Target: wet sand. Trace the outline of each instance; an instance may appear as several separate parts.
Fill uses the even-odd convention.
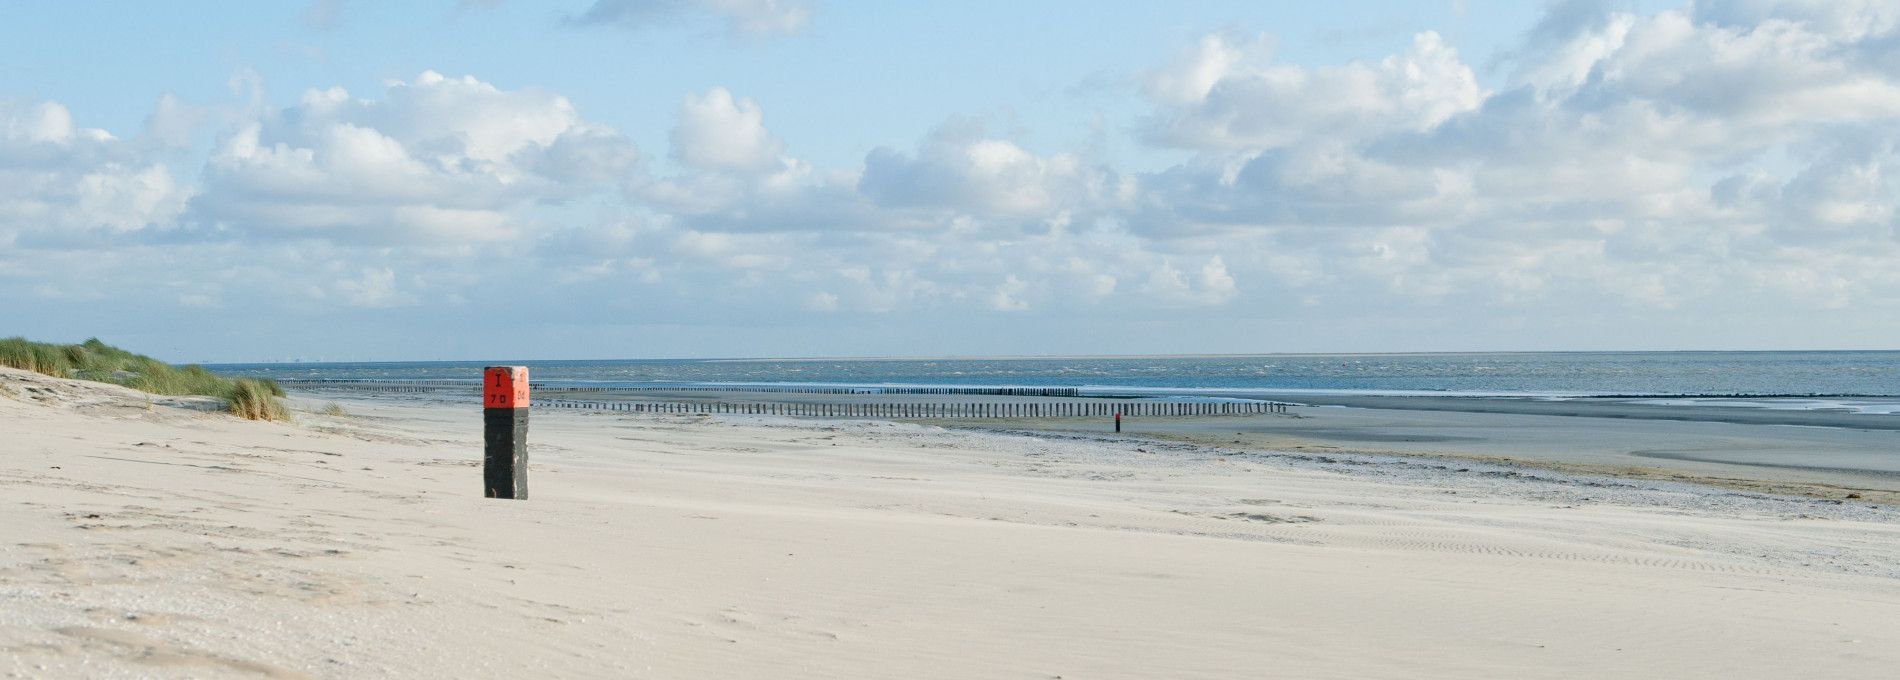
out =
[[[1206,418],[1125,418],[1124,433],[1246,450],[1403,455],[1514,462],[1547,469],[1634,478],[1679,480],[1756,491],[1845,499],[1851,494],[1884,503],[1900,503],[1900,432],[1884,429],[1729,422],[1738,409],[1597,404],[1548,406],[1541,402],[1489,404],[1466,399],[1426,400],[1416,409],[1411,398],[1341,398],[1356,404],[1405,404],[1408,408],[1298,407],[1292,415]],[[960,422],[960,427],[1103,433],[1112,432],[1112,422],[1064,419]],[[1891,416],[1791,413],[1815,421],[1891,425]]]

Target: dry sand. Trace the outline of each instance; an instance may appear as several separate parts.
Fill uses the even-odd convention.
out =
[[[1883,507],[1773,497],[1666,483],[1541,475],[1407,458],[1230,450],[1089,437],[950,431],[924,425],[564,412],[534,414],[531,501],[479,499],[479,411],[463,406],[368,398],[343,402],[344,417],[303,411],[294,425],[249,422],[147,401],[130,391],[0,370],[0,651],[0,672],[10,677],[594,677],[715,678],[1754,677],[1887,676],[1900,662],[1900,516]]]

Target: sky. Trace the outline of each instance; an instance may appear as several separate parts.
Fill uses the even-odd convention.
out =
[[[1577,350],[1886,349],[1900,347],[1900,178],[1887,173],[1900,141],[1900,3],[1867,1],[1553,2],[849,2],[838,0],[452,0],[404,3],[318,2],[26,3],[4,9],[0,48],[0,334],[64,342],[93,337],[175,361],[373,360]]]

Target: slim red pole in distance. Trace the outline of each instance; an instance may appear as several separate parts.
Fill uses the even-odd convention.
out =
[[[485,451],[483,472],[485,498],[527,499],[527,439],[529,408],[529,386],[528,369],[524,366],[491,366],[484,369],[483,381],[484,433]]]

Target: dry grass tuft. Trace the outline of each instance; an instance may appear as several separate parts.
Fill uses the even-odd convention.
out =
[[[53,376],[118,384],[154,394],[215,396],[226,399],[232,412],[251,419],[286,420],[288,412],[275,398],[284,396],[281,386],[270,380],[230,379],[216,375],[198,365],[174,366],[148,356],[133,353],[104,343],[96,338],[70,345],[35,342],[16,337],[0,340],[0,364]]]

